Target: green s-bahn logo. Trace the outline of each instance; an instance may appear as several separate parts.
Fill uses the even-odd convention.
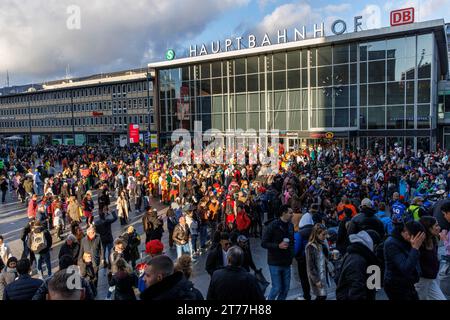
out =
[[[173,49],[169,49],[166,53],[165,58],[166,56],[166,60],[173,60],[175,57],[175,51]]]

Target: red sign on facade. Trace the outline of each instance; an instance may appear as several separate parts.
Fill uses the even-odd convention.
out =
[[[139,143],[139,125],[137,124],[130,124],[129,126],[129,130],[128,134],[129,136],[129,140],[130,144],[134,144]]]
[[[409,8],[401,9],[393,11],[391,11],[390,16],[390,24],[391,26],[395,26],[413,23],[414,21],[414,9],[415,8],[411,7]]]

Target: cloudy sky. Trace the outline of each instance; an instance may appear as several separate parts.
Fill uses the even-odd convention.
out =
[[[179,57],[185,55],[190,45],[206,43],[249,34],[272,34],[279,29],[307,26],[340,18],[349,23],[349,28],[353,28],[352,21],[354,16],[363,15],[363,29],[389,26],[389,12],[395,9],[414,6],[416,11],[416,21],[444,18],[446,22],[450,22],[450,0],[362,0],[357,3],[353,1],[317,0],[286,1],[278,0],[72,0],[0,0],[0,88],[6,85],[6,70],[10,71],[10,85],[44,82],[65,77],[68,65],[70,69],[70,75],[74,77],[146,66],[150,62],[164,60],[164,53],[169,48],[173,48]]]

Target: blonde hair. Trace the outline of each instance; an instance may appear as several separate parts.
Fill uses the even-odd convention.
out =
[[[309,242],[312,243],[317,244],[321,244],[322,242],[318,237],[322,232],[326,232],[327,230],[325,226],[322,224],[319,223],[315,224],[312,230],[311,234],[309,238]]]

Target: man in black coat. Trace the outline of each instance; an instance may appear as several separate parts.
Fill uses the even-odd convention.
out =
[[[186,280],[182,272],[174,272],[174,265],[172,260],[168,256],[160,255],[151,259],[146,266],[144,276],[144,280],[146,289],[141,293],[140,300],[205,300],[200,292],[200,291],[196,289],[191,281]]]
[[[226,266],[227,264],[227,252],[231,244],[230,237],[227,232],[222,232],[220,235],[220,245],[218,245],[209,251],[208,256],[207,256],[205,268],[209,275],[212,276],[215,271]]]
[[[396,224],[391,235],[384,243],[385,270],[384,279],[384,288],[389,300],[420,300],[414,285],[420,280],[420,273],[419,250],[425,238],[425,231],[423,227],[419,222],[412,221],[405,224]]]
[[[361,203],[361,213],[355,216],[350,222],[348,226],[348,231],[347,229],[348,234],[355,234],[361,231],[372,230],[376,231],[380,236],[382,238],[384,238],[385,234],[384,226],[382,222],[376,215],[376,211],[373,205],[371,199],[365,198]]]
[[[272,287],[267,300],[275,300],[276,297],[279,300],[285,300],[287,296],[290,286],[291,270],[291,266],[294,255],[294,228],[292,222],[293,213],[292,209],[283,204],[280,208],[281,216],[275,220],[271,221],[267,226],[264,232],[261,245],[264,248],[268,250],[268,263],[272,281]]]
[[[38,289],[42,285],[43,281],[39,279],[34,279],[30,276],[31,266],[29,259],[22,259],[17,262],[16,269],[19,275],[18,279],[11,283],[6,286],[4,292],[3,300],[31,300]]]
[[[73,262],[75,265],[78,259],[78,258],[80,247],[79,243],[78,243],[76,238],[74,235],[70,234],[67,238],[65,243],[61,246],[58,256],[59,260],[63,255],[68,255],[72,257],[73,258]]]
[[[374,230],[362,231],[356,234],[349,235],[350,244],[347,248],[347,252],[344,258],[341,271],[336,290],[336,300],[375,300],[376,294],[376,289],[369,289],[367,285],[367,279],[371,275],[367,273],[367,268],[370,266],[379,266],[379,262],[374,252],[374,246],[380,241],[378,234]]]
[[[255,277],[244,269],[242,266],[244,259],[244,252],[240,247],[234,246],[229,249],[227,254],[228,264],[225,268],[215,271],[212,277],[207,294],[207,300],[212,300],[259,301],[265,300],[263,293],[260,288]]]
[[[96,233],[96,229],[94,224],[87,229],[87,235],[81,240],[80,249],[78,260],[80,262],[82,261],[84,252],[88,252],[92,254],[92,258],[97,266],[100,266],[103,255],[103,248],[102,248],[100,236]]]
[[[102,257],[106,264],[108,260],[109,254],[110,256],[113,246],[114,240],[111,227],[113,223],[117,221],[118,217],[116,212],[114,211],[111,217],[106,218],[105,215],[100,215],[98,219],[94,223],[97,234],[100,236],[101,243],[103,250],[103,257]]]

